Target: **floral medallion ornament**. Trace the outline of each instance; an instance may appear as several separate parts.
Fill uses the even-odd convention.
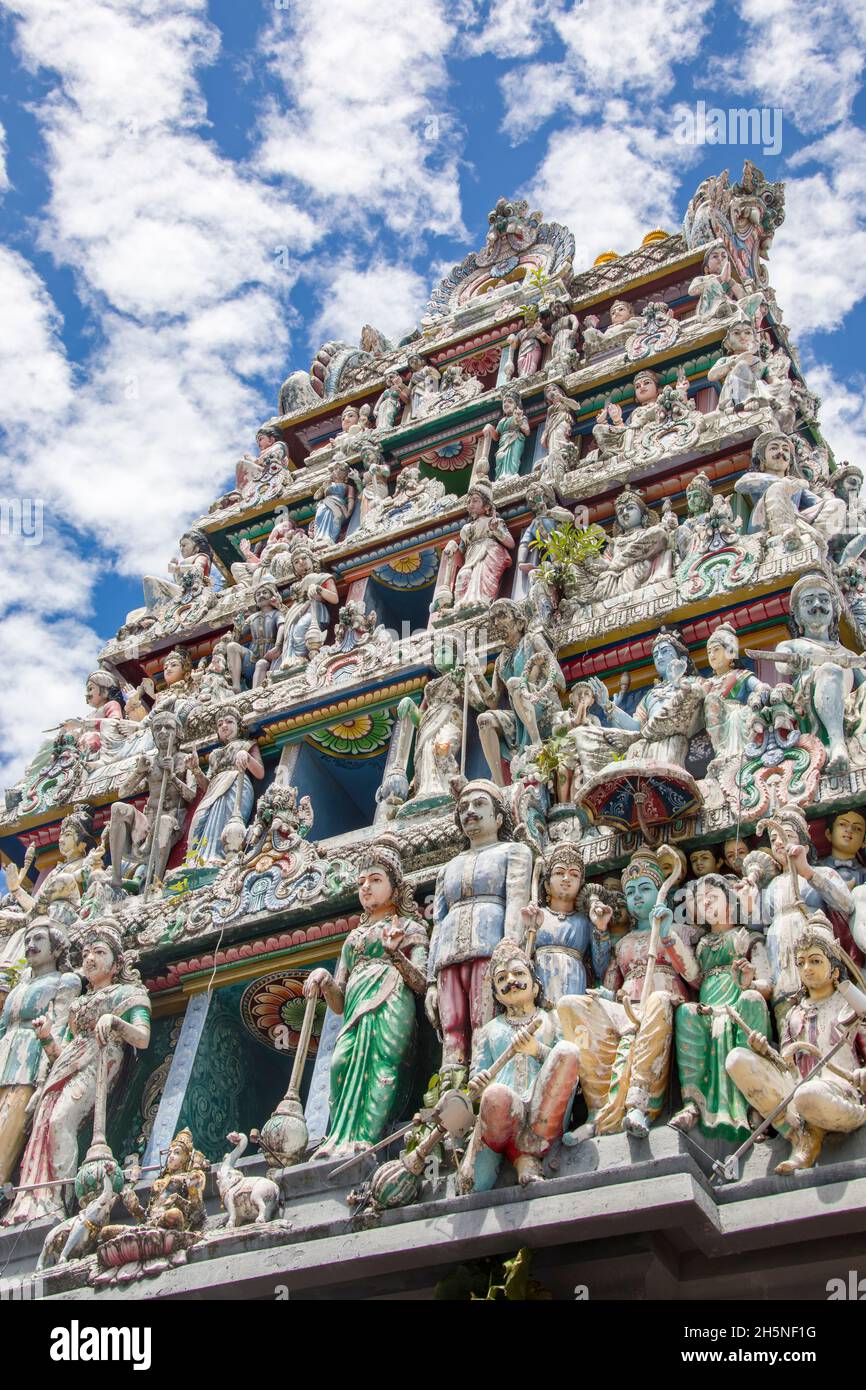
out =
[[[368,712],[364,711],[348,717],[309,736],[308,741],[321,750],[339,757],[369,757],[377,755],[386,745],[390,737],[394,719],[385,711]]]
[[[425,587],[434,581],[438,568],[439,553],[434,549],[397,556],[388,564],[376,570],[374,576],[376,583],[392,589],[407,589],[411,590]]]
[[[249,1033],[263,1045],[287,1055],[293,1054],[297,1047],[305,1010],[303,990],[306,972],[294,972],[278,971],[264,976],[248,987],[241,999],[240,1006],[242,1020]],[[324,1002],[320,1001],[315,1013],[308,1055],[315,1056],[326,1010]]]
[[[421,462],[438,471],[459,471],[469,466],[474,459],[476,436],[472,435],[443,445],[436,449],[425,451],[420,457]]]

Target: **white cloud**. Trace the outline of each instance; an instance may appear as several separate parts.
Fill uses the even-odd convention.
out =
[[[492,0],[488,7],[476,6],[474,14],[468,14],[465,21],[469,29],[467,48],[472,55],[490,52],[503,59],[528,56],[536,52],[543,41],[553,13],[559,9],[559,0]],[[480,26],[477,32],[471,32],[475,24]]]
[[[325,287],[320,311],[311,327],[310,340],[315,346],[330,338],[356,344],[363,324],[370,323],[395,343],[414,327],[429,295],[429,287],[424,278],[406,266],[378,260],[364,268],[345,258],[332,267],[316,267]]]
[[[851,308],[866,294],[866,135],[856,127],[844,126],[799,152],[788,162],[794,169],[817,164],[818,171],[786,181],[786,220],[775,237],[770,260],[770,275],[783,315],[794,335],[837,328]]]
[[[862,81],[866,46],[866,11],[861,0],[758,0],[739,0],[738,9],[748,28],[734,55],[714,60],[710,67],[711,78],[762,103],[783,108],[784,117],[806,131],[821,131],[847,118]]]
[[[300,181],[315,202],[329,205],[332,215],[348,218],[347,228],[355,233],[372,212],[402,234],[426,230],[458,234],[462,231],[454,129],[445,104],[447,73],[445,58],[457,34],[442,0],[413,0],[412,5],[399,5],[390,0],[334,0],[325,7],[294,1],[290,10],[278,11],[264,47],[276,78],[283,84],[291,108],[274,96],[262,120],[263,142],[258,161],[263,171]]]
[[[59,337],[60,316],[43,282],[30,264],[18,253],[0,246],[0,322],[6,326],[0,337],[0,429],[29,428],[38,415],[61,413],[68,405],[71,397],[71,372]]]
[[[6,166],[6,135],[4,127],[0,123],[0,193],[4,192],[9,186],[9,181]]]
[[[821,399],[820,416],[821,430],[838,463],[845,461],[858,464],[866,469],[866,423],[864,423],[862,403],[866,385],[866,378],[862,375],[847,379],[840,379],[838,373],[826,363],[813,363],[804,368],[808,385]]]

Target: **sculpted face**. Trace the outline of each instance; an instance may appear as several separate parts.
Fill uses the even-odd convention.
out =
[[[183,558],[190,558],[195,552],[196,547],[194,542],[189,536],[183,536],[179,542],[180,553]]]
[[[27,932],[24,945],[24,955],[28,965],[32,968],[37,968],[54,962],[54,954],[51,945],[48,927],[35,926]]]
[[[857,811],[851,810],[840,814],[835,819],[831,829],[830,840],[834,855],[845,858],[853,858],[862,846],[866,837],[866,818]]]
[[[692,851],[689,856],[689,860],[692,872],[697,878],[707,874],[717,872],[719,865],[715,853],[710,849],[703,848]]]
[[[505,397],[502,402],[502,410],[504,415],[509,416],[514,413],[516,406],[514,399],[510,397]]]
[[[611,325],[619,325],[626,322],[631,316],[631,311],[629,305],[621,301],[617,301],[611,306],[610,315],[610,319]]]
[[[646,920],[656,903],[658,896],[658,888],[654,880],[648,877],[641,876],[628,881],[623,891],[629,913],[638,920]]]
[[[185,1147],[178,1143],[172,1143],[169,1147],[166,1158],[165,1167],[166,1174],[173,1174],[185,1171],[188,1163],[187,1151]]]
[[[764,467],[766,471],[777,476],[786,476],[793,462],[793,453],[791,444],[780,436],[769,441],[764,452]]]
[[[257,437],[257,444],[259,449],[259,453],[262,454],[268,450],[277,440],[277,435],[261,434]]]
[[[573,911],[582,883],[582,876],[578,867],[570,864],[560,863],[554,866],[548,881],[548,902],[553,911]]]
[[[712,494],[702,485],[693,484],[689,485],[686,491],[687,508],[690,515],[700,515],[709,510],[712,503]]]
[[[360,873],[358,881],[358,890],[359,898],[362,908],[368,912],[388,906],[393,900],[394,890],[384,867],[374,865]]]
[[[116,963],[109,944],[99,941],[87,945],[84,949],[82,957],[81,972],[90,983],[95,983],[102,980],[110,979],[114,972]]]
[[[529,968],[521,958],[516,959],[499,965],[494,972],[492,983],[495,997],[498,1002],[513,1009],[517,1005],[528,1005],[534,1002],[538,989],[534,982]]]
[[[827,633],[834,615],[834,604],[829,590],[823,585],[817,583],[805,587],[798,597],[795,615],[807,635]]]
[[[348,405],[342,412],[341,419],[342,428],[345,432],[359,421],[359,412],[357,408]]]
[[[653,661],[656,669],[661,677],[665,679],[671,675],[675,664],[682,659],[673,644],[665,639],[656,644],[653,650]]]
[[[101,687],[93,681],[88,680],[86,684],[85,693],[85,698],[87,705],[93,708],[98,708],[103,702],[103,692]]]
[[[751,325],[745,323],[736,326],[730,330],[729,344],[731,352],[735,354],[752,352],[757,352],[757,339]]]
[[[615,508],[617,520],[621,528],[625,531],[639,528],[643,521],[643,512],[639,505],[632,501],[624,500],[617,503]]]
[[[158,724],[153,728],[152,735],[158,752],[162,755],[166,755],[174,732],[172,725],[164,722]]]
[[[469,493],[467,504],[467,511],[472,519],[477,519],[485,513],[486,509],[486,504],[484,498],[476,492]]]
[[[730,926],[729,917],[730,911],[727,892],[715,885],[699,884],[696,895],[698,910],[698,921],[706,925],[712,930],[724,929]]]
[[[721,248],[716,248],[708,254],[706,265],[706,273],[715,275],[724,276],[729,272],[728,258],[726,252]]]
[[[167,685],[171,685],[183,679],[184,673],[184,667],[180,659],[174,655],[170,655],[165,661],[163,672],[164,678]]]
[[[725,841],[724,846],[724,860],[727,867],[741,876],[743,868],[743,859],[748,852],[748,846],[740,839],[733,838]]]
[[[811,947],[806,950],[798,950],[796,954],[797,967],[800,977],[810,994],[822,996],[832,992],[835,971],[827,955],[818,947]]]
[[[591,689],[580,688],[572,691],[569,697],[569,705],[578,723],[584,723],[588,711],[594,700],[594,694]]]
[[[61,825],[58,841],[58,847],[62,858],[66,860],[80,857],[84,853],[85,847],[79,836],[73,824]]]
[[[484,833],[495,833],[502,819],[490,795],[482,789],[468,789],[461,794],[458,804],[458,814],[461,826],[470,840]]]
[[[721,639],[714,640],[711,635],[707,643],[707,656],[711,668],[716,675],[726,674],[732,668],[735,655]]]
[[[634,380],[634,390],[636,401],[641,405],[652,403],[658,396],[658,388],[653,377],[646,373],[640,373]]]
[[[236,715],[226,713],[220,716],[217,725],[217,731],[218,737],[221,743],[226,744],[237,738],[239,730],[239,724]]]

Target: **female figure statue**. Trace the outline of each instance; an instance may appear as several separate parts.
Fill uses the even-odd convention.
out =
[[[209,753],[207,774],[201,771],[195,754],[190,755],[190,766],[198,786],[205,794],[194,811],[188,834],[188,847],[184,863],[188,867],[208,867],[225,863],[226,855],[222,841],[224,832],[230,821],[240,822],[245,827],[250,821],[255,798],[252,778],[262,779],[265,768],[256,742],[240,737],[241,720],[235,708],[228,704],[218,713],[217,730],[220,746]]]
[[[757,1032],[766,1038],[771,1030],[767,1001],[771,992],[769,963],[761,934],[737,928],[738,902],[730,880],[717,873],[708,873],[694,883],[692,897],[696,922],[709,928],[694,948],[701,975],[699,1003],[684,1002],[676,1012],[676,1052],[679,1077],[684,1106],[670,1121],[672,1126],[686,1132],[699,1123],[704,1133],[740,1143],[751,1131],[746,1103],[724,1067],[732,1048],[745,1045],[749,1032]],[[727,1014],[727,1006],[732,1006],[746,1026],[746,1031]]]
[[[103,763],[113,762],[143,752],[153,745],[149,728],[142,725],[141,719],[132,719],[124,710],[121,691],[115,678],[107,671],[99,670],[88,675],[85,692],[86,703],[93,712],[77,724],[81,731],[78,736],[79,747],[88,760]]]
[[[546,539],[557,529],[573,522],[572,514],[565,508],[557,505],[555,487],[537,477],[527,488],[526,501],[534,514],[533,519],[521,534],[517,552],[517,573],[512,595],[515,601],[528,595],[540,559],[538,547],[534,543]],[[553,608],[553,597],[552,592],[543,603],[550,613]]]
[[[418,420],[425,416],[438,395],[440,386],[440,373],[432,364],[428,364],[423,357],[416,353],[409,357],[408,363],[411,373],[408,385],[408,391],[410,403],[410,420]]]
[[[550,305],[552,343],[550,357],[549,370],[551,375],[571,371],[576,360],[575,345],[579,330],[577,317],[571,313],[567,302],[559,300]]]
[[[527,418],[521,406],[519,396],[514,392],[505,391],[502,400],[502,415],[495,427],[487,425],[484,431],[492,441],[497,442],[494,476],[496,480],[505,477],[513,477],[519,474],[526,441],[530,428]]]
[[[510,357],[503,373],[506,379],[529,377],[539,372],[545,347],[552,343],[550,311],[546,309],[539,312],[533,305],[525,311],[525,326],[510,336],[506,342]]]
[[[633,314],[631,307],[626,301],[617,299],[612,303],[609,314],[609,326],[601,331],[598,327],[599,320],[597,315],[591,314],[586,315],[583,322],[583,339],[585,356],[587,361],[598,352],[618,347],[641,327],[643,321]]]
[[[120,1069],[126,1044],[139,1049],[147,1047],[150,1036],[150,1002],[137,971],[129,967],[118,926],[109,918],[96,921],[83,937],[81,973],[87,982],[87,992],[70,1006],[67,1029],[62,1039],[53,1037],[50,1017],[44,1016],[34,1021],[34,1029],[51,1064],[44,1086],[32,1099],[28,1108],[35,1110],[32,1132],[22,1160],[20,1183],[29,1190],[20,1191],[4,1223],[8,1225],[49,1217],[63,1218],[63,1188],[73,1181],[77,1170],[78,1130],[94,1109],[101,1056],[104,1060],[104,1084],[109,1091]]]
[[[646,504],[641,496],[629,488],[624,488],[615,501],[615,522],[610,543],[601,556],[593,561],[596,575],[592,599],[596,601],[634,594],[651,581],[671,575],[677,523],[673,516],[659,518]]]
[[[657,900],[667,873],[660,856],[643,848],[635,852],[620,879],[633,928],[613,945],[617,970],[611,978],[612,988],[560,999],[557,1009],[565,1038],[576,1043],[580,1052],[579,1076],[589,1112],[592,1133],[598,1134],[625,1132],[644,1139],[663,1108],[668,1083],[673,1034],[674,1006],[692,995],[690,987],[699,979],[699,967],[690,948],[674,930],[672,912]],[[648,961],[651,930],[654,920],[659,922],[659,950],[653,969],[653,984],[635,1034],[633,1007],[641,1002]],[[613,915],[613,908],[598,898],[590,908],[594,924],[603,932]],[[626,1002],[618,1003],[613,991]]]
[[[713,675],[701,678],[704,691],[704,718],[706,729],[717,757],[738,757],[744,747],[746,731],[746,704],[751,695],[764,693],[767,688],[754,674],[741,667],[739,660],[739,640],[735,630],[729,623],[721,623],[713,630],[707,640],[707,656]]]
[[[715,246],[705,252],[703,260],[703,274],[693,279],[688,288],[689,294],[700,296],[695,311],[696,319],[709,322],[730,318],[735,316],[755,322],[765,301],[762,293],[747,295],[741,285],[733,278],[729,255],[723,247]]]
[[[317,571],[315,557],[309,549],[297,548],[294,554],[293,565],[296,578],[289,592],[286,610],[282,622],[282,643],[265,654],[273,663],[271,670],[284,669],[301,660],[307,660],[324,644],[330,619],[328,605],[336,606],[340,600],[333,576],[323,571]]]
[[[409,393],[399,373],[393,372],[385,376],[386,388],[379,397],[374,407],[375,426],[378,431],[393,430],[399,422],[402,411],[409,399]]]
[[[169,562],[168,569],[172,577],[168,580],[153,576],[144,576],[142,580],[146,610],[153,611],[167,603],[182,598],[188,600],[198,595],[207,587],[212,587],[212,551],[208,540],[202,532],[193,530],[186,533],[181,537],[179,545],[180,555]]]
[[[416,809],[429,809],[452,804],[451,778],[458,773],[458,760],[463,740],[463,696],[460,672],[447,670],[426,683],[420,707],[408,696],[401,700],[397,710],[398,720],[406,719],[415,730],[414,749],[414,775],[410,790],[412,807]],[[409,747],[407,742],[403,772],[408,761]]]
[[[559,385],[552,383],[545,388],[544,396],[548,406],[541,438],[542,447],[548,457],[560,453],[571,440],[573,431],[574,417],[580,412],[577,404],[568,397]]]
[[[339,459],[332,464],[328,482],[315,491],[314,498],[317,502],[314,519],[309,530],[315,544],[325,545],[338,543],[344,525],[351,516],[354,509],[357,494],[355,486],[350,480],[350,472],[348,464]]]
[[[324,968],[312,970],[303,988],[307,998],[321,991],[329,1007],[346,1020],[336,1042],[331,1068],[329,1132],[315,1157],[357,1153],[372,1146],[385,1135],[406,1102],[416,1033],[415,994],[423,994],[426,987],[427,935],[409,885],[405,883],[398,849],[374,845],[359,864],[358,893],[363,912],[360,923],[345,940],[335,978]]]
[[[584,880],[583,860],[577,848],[572,844],[561,842],[551,846],[544,855],[543,883],[546,899],[545,906],[528,905],[521,914],[528,941],[534,934],[534,964],[542,985],[543,994],[549,1005],[554,1007],[564,995],[584,995],[587,985],[586,954],[591,949],[592,974],[595,979],[603,979],[610,962],[610,937],[606,927],[594,926],[579,902]]]
[[[450,540],[444,548],[432,608],[433,612],[446,607],[468,607],[490,602],[497,596],[502,575],[510,563],[515,543],[506,525],[494,508],[490,484],[475,483],[467,493],[467,509],[470,520],[461,528],[458,540]]]
[[[747,319],[732,324],[722,342],[726,353],[707,370],[708,381],[722,383],[717,409],[721,412],[736,413],[765,406],[774,409],[780,428],[787,430],[793,428],[795,413],[789,402],[791,391],[791,381],[782,377],[782,363],[773,355],[767,356],[762,349],[759,334],[751,322]]]
[[[37,916],[46,915],[65,927],[77,926],[82,900],[98,855],[97,838],[93,828],[93,810],[84,804],[68,814],[61,823],[58,841],[60,861],[52,867],[32,894],[22,886],[35,856],[35,844],[29,847],[21,868],[10,862],[5,866],[8,887],[16,905],[0,909],[0,930],[12,930],[12,935],[0,953],[0,959],[13,962],[21,956],[27,923]]]

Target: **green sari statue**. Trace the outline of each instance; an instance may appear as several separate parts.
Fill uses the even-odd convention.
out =
[[[359,925],[345,939],[335,977],[322,968],[312,971],[304,987],[307,995],[321,991],[329,1007],[345,1020],[336,1042],[330,1071],[330,1119],[327,1137],[315,1154],[316,1159],[348,1155],[370,1148],[382,1138],[407,1101],[416,1036],[415,994],[423,995],[426,985],[427,931],[413,914],[419,911],[403,874],[397,850],[374,847],[360,866],[358,888],[363,914]]]
[[[699,1003],[682,1003],[676,1014],[676,1057],[684,1106],[670,1122],[672,1126],[686,1132],[699,1123],[703,1133],[741,1143],[751,1132],[747,1102],[726,1072],[725,1061],[732,1048],[747,1046],[748,1033],[728,1015],[727,1007],[731,1005],[748,1030],[769,1036],[770,1024],[767,1001],[770,989],[770,971],[762,936],[743,928],[736,930],[736,894],[731,881],[713,873],[700,878],[694,888],[695,921],[710,928],[695,947],[701,974]]]

